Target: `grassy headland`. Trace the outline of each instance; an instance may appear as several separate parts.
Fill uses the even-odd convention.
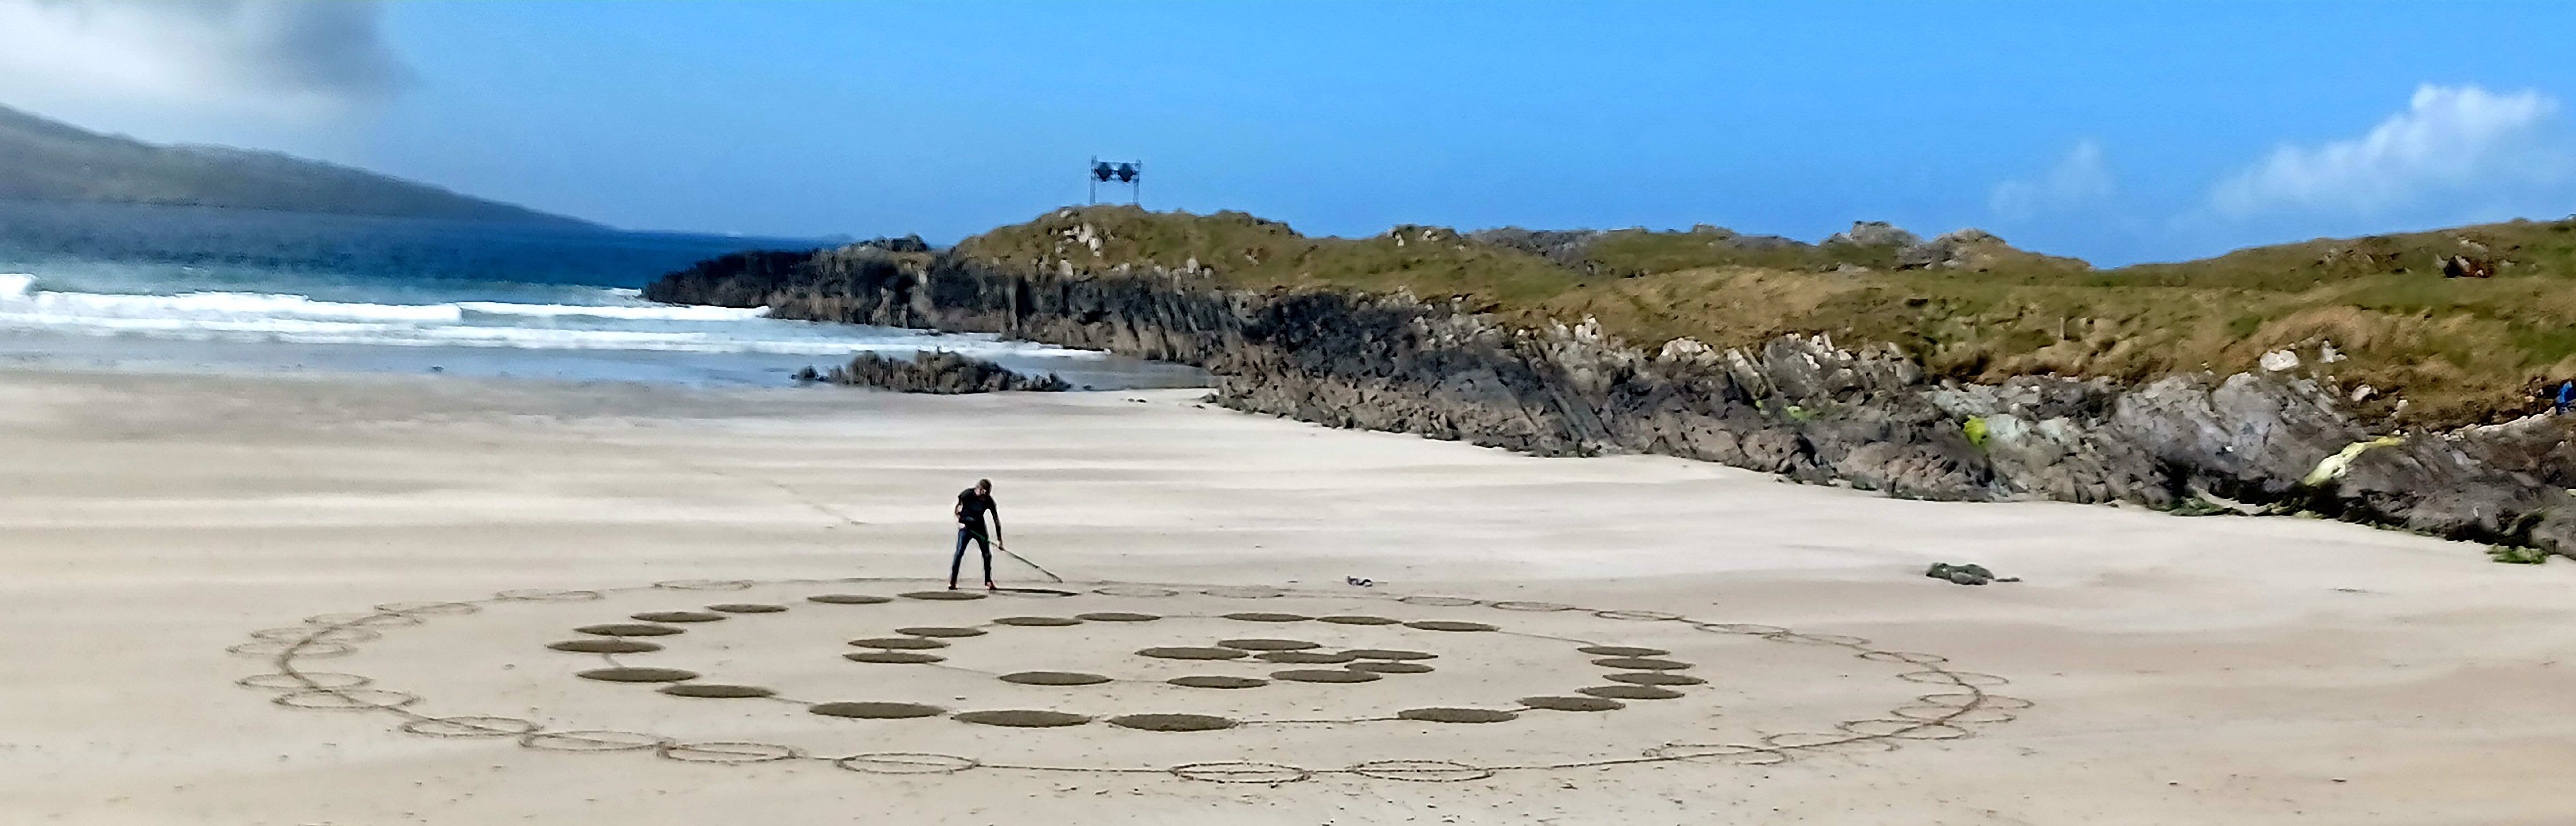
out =
[[[1247,289],[1333,289],[1457,299],[1473,310],[1531,326],[1596,317],[1607,332],[1640,347],[1685,337],[1720,346],[1749,346],[1782,334],[1825,333],[1847,344],[1886,342],[1902,347],[1938,375],[1985,382],[2028,373],[2143,381],[2174,373],[2254,371],[2265,353],[2289,349],[2350,392],[2371,388],[2357,410],[2415,425],[2448,427],[2539,410],[2538,390],[2576,374],[2576,221],[2519,221],[2426,232],[2259,247],[2201,260],[2096,270],[2080,261],[2019,251],[1983,233],[1964,232],[1925,241],[1880,227],[1810,244],[1707,227],[1687,231],[1475,232],[1409,225],[1367,238],[1309,238],[1280,223],[1232,211],[1201,216],[1107,206],[1062,210],[960,242],[959,254],[996,261],[1095,272],[1196,268],[1218,285]],[[2456,257],[2493,277],[2446,277],[2445,262]],[[2338,360],[2319,363],[2328,343]]]

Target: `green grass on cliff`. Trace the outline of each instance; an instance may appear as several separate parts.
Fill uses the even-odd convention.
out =
[[[2515,222],[2418,233],[2261,247],[2203,260],[2102,270],[1989,243],[1973,268],[1897,269],[1895,247],[1846,244],[1749,246],[1725,230],[1611,232],[1555,259],[1427,227],[1404,227],[1366,239],[1308,238],[1279,223],[1231,212],[1202,216],[1093,206],[1062,211],[961,242],[959,252],[989,259],[1111,275],[1117,266],[1182,268],[1195,259],[1219,285],[1250,289],[1325,288],[1457,298],[1507,321],[1531,325],[1596,317],[1608,332],[1643,347],[1686,336],[1719,346],[1751,345],[1781,334],[1826,333],[1847,344],[1887,341],[1917,356],[1936,374],[1984,382],[2034,372],[2140,381],[2180,372],[2253,370],[2264,352],[2293,348],[2311,369],[2328,341],[2343,358],[2322,368],[2348,390],[2367,384],[2378,394],[2360,405],[2368,413],[2395,414],[2394,399],[2408,401],[2402,421],[2445,426],[2535,410],[2540,382],[2576,377],[2576,222]],[[2501,264],[2494,278],[2444,278],[2438,260],[2463,254]]]

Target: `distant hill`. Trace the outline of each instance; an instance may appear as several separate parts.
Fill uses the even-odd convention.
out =
[[[356,169],[269,152],[207,146],[159,145],[93,132],[0,105],[0,200],[126,203],[225,207],[315,213],[404,217],[559,225],[590,225],[582,220],[460,194],[448,190]]]

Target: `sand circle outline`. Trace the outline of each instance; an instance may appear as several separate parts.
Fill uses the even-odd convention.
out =
[[[423,717],[408,720],[397,726],[397,730],[416,735],[449,738],[482,738],[521,737],[542,731],[542,726],[536,722],[518,718],[469,715],[454,717]]]
[[[837,768],[863,773],[896,775],[919,774],[955,774],[984,765],[975,759],[958,756],[918,752],[874,752],[835,758],[829,761]]]
[[[1283,784],[1311,779],[1314,771],[1284,764],[1250,761],[1210,761],[1181,764],[1165,770],[1180,778],[1205,782],[1236,784]]]
[[[1399,760],[1364,761],[1343,770],[1348,773],[1374,779],[1410,782],[1461,782],[1492,778],[1496,773],[1493,769],[1447,760]]]
[[[802,750],[786,745],[738,741],[678,742],[666,741],[655,748],[658,757],[680,762],[736,765],[775,762],[802,758],[807,755]]]
[[[521,747],[539,750],[573,752],[611,752],[656,749],[670,742],[669,738],[644,733],[607,730],[576,730],[549,732],[543,731],[522,736],[518,743]]]
[[[360,675],[331,672],[303,672],[299,671],[252,675],[235,680],[236,685],[253,689],[296,691],[311,690],[338,690],[364,687],[372,684],[374,679]]]

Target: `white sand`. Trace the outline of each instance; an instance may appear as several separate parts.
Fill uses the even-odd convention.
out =
[[[2576,768],[2574,565],[2496,566],[2475,547],[2319,521],[2165,516],[2103,507],[1910,503],[1664,458],[1537,459],[1396,435],[1343,432],[1195,406],[1190,392],[926,398],[829,389],[724,393],[374,377],[162,377],[0,372],[0,824],[1097,823],[2565,824],[2576,819],[2564,782]],[[273,664],[225,652],[257,631],[392,601],[483,599],[508,588],[611,588],[690,578],[761,580],[944,575],[950,497],[978,475],[996,479],[1011,547],[1073,580],[1283,586],[1333,594],[1269,599],[1079,597],[823,607],[801,597],[831,591],[890,594],[928,583],[765,584],[727,592],[617,591],[594,603],[492,603],[473,616],[436,616],[298,669],[361,674],[423,698],[416,711],[787,745],[826,757],[869,751],[935,751],[1001,764],[1145,769],[1112,773],[980,768],[953,775],[889,776],[841,771],[821,761],[695,766],[642,753],[574,754],[397,732],[391,714],[292,710],[233,682]],[[1168,734],[1092,726],[1031,732],[943,720],[846,721],[771,700],[690,700],[571,676],[602,661],[541,647],[630,612],[742,601],[792,606],[697,627],[626,664],[690,667],[804,700],[911,700],[959,708],[1060,708],[1094,715],[1191,710],[1249,719],[1369,717],[1416,706],[1502,706],[1602,682],[1571,644],[1513,635],[1181,618],[1130,625],[1000,629],[942,650],[958,668],[848,664],[841,641],[914,625],[975,625],[996,616],[1094,611],[1363,613],[1490,622],[1514,631],[1670,648],[1712,684],[1608,713],[1539,712],[1492,725],[1375,722]],[[1942,687],[1897,680],[1910,667],[1855,659],[1850,649],[1700,632],[1683,623],[1395,603],[1381,597],[1425,593],[1649,611],[1855,637],[2011,680],[1986,690],[2035,704],[1964,739],[1811,751],[1763,768],[1690,760],[1587,769],[1515,770],[1449,784],[1367,779],[1335,771],[1369,760],[1445,760],[1494,767],[1635,756],[1658,744],[1735,742],[1877,716]],[[1277,685],[1234,693],[1143,682],[1191,672],[1257,675],[1288,665],[1170,663],[1130,651],[1262,636],[1439,652],[1438,671],[1352,686]],[[1232,758],[1323,770],[1303,783],[1221,786],[1150,769]],[[1919,577],[1931,560],[1978,561],[2028,582],[1969,589]],[[981,672],[1083,670],[1138,680],[1077,689],[1009,686]]]

